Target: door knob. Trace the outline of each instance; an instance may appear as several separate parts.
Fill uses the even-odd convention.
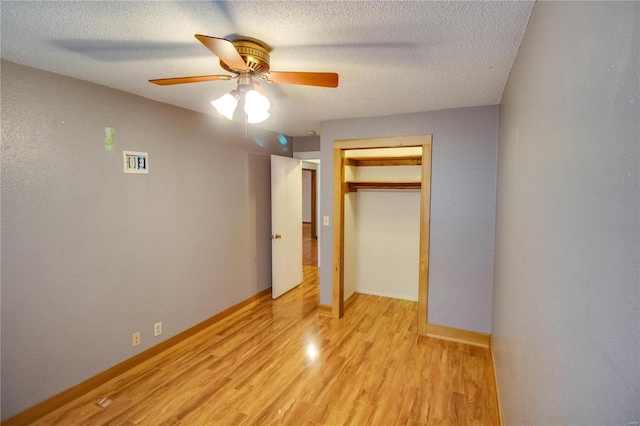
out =
[[[274,234],[276,235],[271,235],[270,237],[272,240],[277,239],[281,239],[282,236],[279,234]]]

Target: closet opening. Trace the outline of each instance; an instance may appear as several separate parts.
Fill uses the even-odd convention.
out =
[[[334,141],[334,255],[332,316],[340,319],[345,313],[345,301],[356,292],[418,301],[417,328],[418,334],[426,336],[427,320],[431,157],[431,135],[385,138],[341,140]]]

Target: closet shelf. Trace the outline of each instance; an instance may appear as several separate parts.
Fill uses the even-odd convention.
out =
[[[413,156],[393,157],[380,157],[358,158],[344,158],[344,166],[405,166],[422,165],[422,155],[411,155]]]
[[[377,181],[373,182],[369,181],[370,182],[357,181],[359,182],[346,182],[346,192],[355,192],[360,189],[382,189],[405,190],[421,190],[421,182],[385,182]]]

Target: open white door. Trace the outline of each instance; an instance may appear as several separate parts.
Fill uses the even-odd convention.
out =
[[[271,191],[272,201],[271,205],[272,219],[272,298],[276,298],[300,284],[303,280],[302,263],[302,168],[300,159],[278,156],[271,156]]]

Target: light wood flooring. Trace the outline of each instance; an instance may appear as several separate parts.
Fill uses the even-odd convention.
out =
[[[317,239],[311,237],[311,223],[303,223],[303,265],[309,265],[318,266],[318,256],[317,249],[318,243]]]
[[[339,320],[318,315],[318,268],[305,266],[305,283],[274,301],[266,297],[248,309],[211,327],[36,422],[40,425],[251,425],[255,424],[328,425],[498,425],[495,387],[489,350],[415,335],[417,303],[368,295],[356,294],[347,307],[345,317]],[[103,409],[95,403],[106,396],[113,402]]]

